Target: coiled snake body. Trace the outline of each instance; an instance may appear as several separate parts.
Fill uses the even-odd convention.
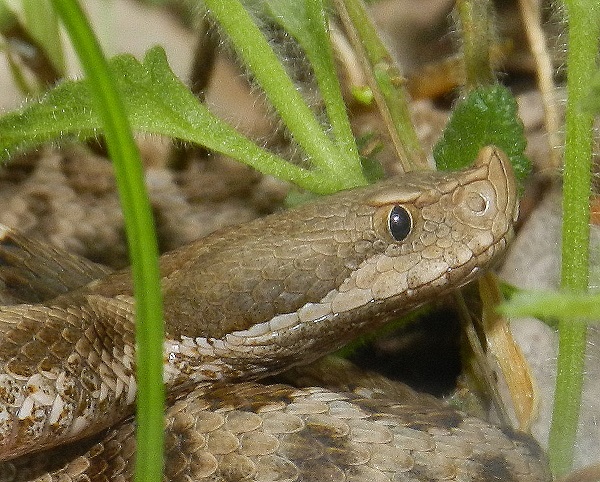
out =
[[[337,383],[347,390],[262,384],[258,380],[297,365],[305,365],[344,345],[350,339],[446,291],[470,281],[505,248],[517,210],[513,173],[502,152],[486,147],[473,168],[457,173],[415,173],[330,197],[233,228],[227,228],[160,258],[167,334],[164,346],[164,379],[168,391],[166,480],[257,481],[293,480],[414,481],[437,480],[505,480],[538,481],[549,479],[543,456],[529,437],[490,425],[407,389],[397,399],[377,387],[359,386],[355,380]],[[105,269],[5,230],[0,243],[4,289],[0,314],[0,476],[5,480],[130,480],[135,456],[133,413],[136,389],[133,297],[129,270],[110,273]]]

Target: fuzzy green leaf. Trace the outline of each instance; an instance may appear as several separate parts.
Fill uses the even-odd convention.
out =
[[[296,39],[307,56],[314,71],[319,88],[320,95],[322,96],[336,142],[346,156],[353,158],[349,162],[358,165],[358,152],[350,125],[336,72],[333,54],[329,37],[328,22],[322,0],[265,0],[266,5],[270,11],[271,17]]]
[[[352,158],[331,139],[288,75],[276,54],[252,18],[238,0],[204,0],[209,12],[227,35],[236,52],[264,91],[267,98],[279,115],[297,143],[308,157],[314,168],[322,172],[320,182],[327,182],[337,190],[367,184],[357,157],[353,163]],[[320,1],[307,2],[306,7],[312,9],[319,7]],[[323,16],[322,11],[318,11],[321,19]]]
[[[150,50],[142,63],[129,55],[116,56],[109,64],[125,103],[131,124],[134,130],[163,135],[202,145],[208,148],[234,158],[264,173],[276,176],[317,193],[328,193],[340,189],[336,179],[328,178],[316,171],[307,170],[292,164],[253,143],[225,122],[212,114],[170,70],[164,52],[159,46]],[[66,81],[49,91],[39,100],[25,105],[21,110],[0,117],[0,160],[6,160],[14,153],[38,146],[43,143],[69,136],[84,139],[100,134],[101,124],[93,108],[90,94],[85,80]]]
[[[23,0],[22,4],[27,27],[40,46],[43,46],[46,53],[57,72],[63,74],[65,71],[65,62],[63,49],[57,15],[55,13],[49,0]]]
[[[455,170],[463,168],[471,164],[483,146],[493,144],[505,151],[511,162],[518,180],[522,182],[530,171],[531,167],[530,161],[525,157],[524,152],[526,145],[522,123],[517,115],[517,106],[514,98],[508,89],[499,85],[476,88],[457,106],[445,130],[442,138],[434,148],[434,157],[439,170]]]

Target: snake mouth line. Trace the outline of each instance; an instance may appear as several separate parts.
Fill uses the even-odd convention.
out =
[[[307,303],[294,312],[281,313],[268,320],[253,325],[247,329],[234,331],[221,338],[197,337],[193,339],[196,345],[212,352],[216,350],[229,350],[238,351],[249,344],[265,347],[272,343],[275,338],[284,334],[290,334],[307,329],[308,324],[326,323],[346,313],[336,311],[331,309],[330,300],[338,293],[337,289],[331,291],[323,298],[317,302]],[[398,305],[398,309],[390,308],[388,313],[392,316],[406,312],[406,307],[401,298],[406,302],[422,293],[423,286],[400,292],[396,297],[384,300],[377,300],[372,297],[362,305],[357,305],[356,309],[364,308],[369,305],[384,301],[389,306]],[[458,288],[474,280],[485,267],[476,264],[472,269],[459,280],[446,280],[443,284],[453,284],[444,291]],[[472,258],[466,262],[455,266],[442,273],[427,284],[438,289],[444,289],[439,282],[453,272],[459,271],[475,261]],[[477,256],[492,260],[496,251],[506,244],[510,230],[507,230],[504,235],[484,251]],[[417,300],[414,305],[410,304],[411,309],[428,301],[426,300]]]

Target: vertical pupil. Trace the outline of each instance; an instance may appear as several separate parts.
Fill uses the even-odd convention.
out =
[[[411,231],[412,225],[412,220],[410,215],[406,209],[401,206],[396,205],[391,209],[389,217],[389,232],[396,241],[401,241],[405,239]]]

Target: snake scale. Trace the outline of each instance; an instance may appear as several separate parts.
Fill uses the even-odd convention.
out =
[[[328,371],[336,387],[298,387],[264,382],[264,378],[315,361],[355,337],[476,277],[505,250],[517,212],[516,188],[511,166],[501,151],[491,147],[483,149],[473,167],[457,173],[414,172],[363,188],[347,191],[241,225],[220,230],[188,246],[160,257],[165,313],[164,378],[170,399],[166,417],[166,481],[491,481],[550,481],[544,455],[528,436],[470,417],[432,398],[404,389],[397,393]],[[134,310],[130,272],[109,270],[4,228],[0,240],[0,278],[3,282],[0,317],[0,480],[90,481],[131,481],[135,455],[134,429],[135,375]]]

